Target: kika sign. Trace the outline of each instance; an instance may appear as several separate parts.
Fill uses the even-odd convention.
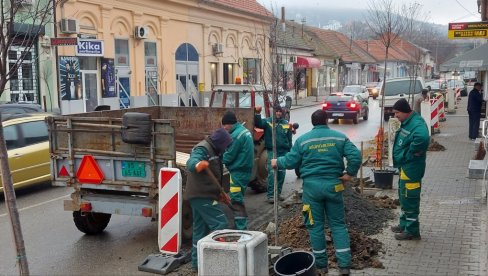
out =
[[[78,39],[78,42],[76,48],[76,55],[79,56],[103,56],[104,54],[104,45],[103,40],[87,39]]]

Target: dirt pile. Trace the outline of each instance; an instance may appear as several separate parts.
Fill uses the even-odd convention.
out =
[[[399,205],[399,200],[390,198],[387,196],[385,195],[380,197],[370,196],[366,197],[377,207],[387,209],[396,209]]]
[[[344,192],[344,197],[346,220],[348,227],[357,231],[363,232],[367,235],[372,235],[377,233],[384,228],[388,220],[395,218],[395,216],[391,210],[378,207],[370,200],[365,196],[348,187]]]
[[[396,201],[386,196],[372,199],[358,193],[351,188],[347,188],[344,192],[344,196],[346,220],[348,227],[351,241],[352,265],[352,269],[363,269],[368,267],[379,268],[383,268],[382,263],[377,259],[379,252],[384,253],[381,242],[367,236],[378,232],[383,229],[388,220],[395,218],[392,210],[398,205]],[[281,220],[279,227],[279,244],[291,247],[295,250],[302,250],[311,251],[308,233],[303,223],[301,211],[302,204],[289,205],[280,216]],[[327,241],[328,245],[329,267],[336,267],[335,251],[333,247],[330,231],[326,228]],[[275,239],[273,233],[269,233],[269,241],[274,243]]]
[[[444,146],[440,144],[436,141],[432,139],[429,145],[428,150],[429,151],[444,151],[447,149]]]

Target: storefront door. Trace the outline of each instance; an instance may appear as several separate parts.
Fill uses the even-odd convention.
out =
[[[97,71],[89,70],[82,70],[80,71],[82,86],[82,93],[84,101],[84,112],[90,112],[94,110],[98,104],[98,98],[97,91],[99,90],[98,86],[97,75]]]
[[[131,72],[129,68],[117,68],[116,71],[116,82],[117,94],[119,95],[120,109],[130,108],[130,76]]]

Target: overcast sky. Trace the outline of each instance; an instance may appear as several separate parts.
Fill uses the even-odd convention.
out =
[[[439,24],[447,24],[450,22],[468,22],[481,21],[481,15],[478,13],[477,0],[419,0],[415,1],[403,0],[394,0],[394,4],[411,3],[416,2],[422,5],[421,11],[425,14],[428,14],[429,19],[427,22]],[[273,10],[282,6],[287,7],[302,7],[306,6],[310,7],[333,8],[347,8],[368,9],[368,4],[371,0],[256,0],[271,11],[271,7],[275,7]]]

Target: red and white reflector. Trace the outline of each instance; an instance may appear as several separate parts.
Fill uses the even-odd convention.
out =
[[[176,254],[179,252],[181,244],[182,206],[182,177],[179,169],[173,168],[161,168],[159,176],[159,222],[158,241],[160,252],[170,254]]]

